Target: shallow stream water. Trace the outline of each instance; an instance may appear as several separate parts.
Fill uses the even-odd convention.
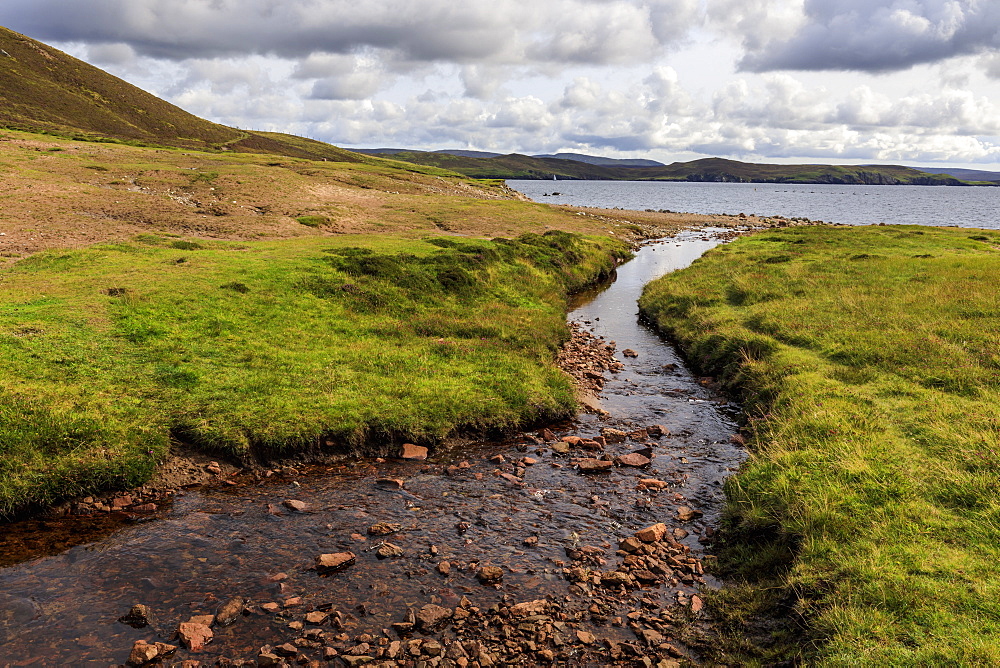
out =
[[[46,532],[59,527],[65,533],[46,546],[47,535],[38,524],[5,525],[0,536],[0,550],[11,564],[23,545],[21,561],[0,570],[0,666],[106,666],[124,663],[135,640],[169,640],[176,625],[194,615],[214,613],[220,603],[238,595],[251,601],[250,612],[228,628],[217,629],[214,641],[199,655],[178,651],[171,664],[191,657],[210,664],[219,657],[253,659],[262,644],[284,642],[293,615],[312,609],[342,611],[345,634],[378,633],[404,618],[408,608],[434,603],[453,607],[463,595],[484,609],[503,598],[524,602],[548,596],[570,601],[562,571],[568,549],[585,545],[600,548],[612,563],[619,540],[660,521],[689,533],[682,541],[696,557],[705,554],[704,539],[722,507],[722,480],[740,465],[745,453],[730,443],[739,411],[692,376],[670,344],[638,322],[636,300],[646,282],[689,263],[718,242],[702,232],[648,245],[618,270],[615,282],[578,296],[568,318],[616,345],[625,370],[609,376],[599,401],[606,414],[583,414],[575,421],[550,427],[557,435],[597,436],[602,426],[629,430],[655,424],[667,427],[671,435],[645,443],[607,445],[612,456],[649,445],[656,455],[649,469],[619,468],[597,476],[577,473],[568,457],[524,437],[507,442],[482,442],[436,453],[427,462],[346,461],[335,466],[286,468],[265,479],[247,477],[236,485],[187,491],[149,521],[100,528],[89,518],[71,518],[48,522]],[[355,566],[324,578],[312,569],[315,555],[348,550],[358,555]],[[700,583],[676,582],[643,591],[645,597],[669,606],[680,591],[694,592]],[[152,628],[136,629],[116,621],[138,602],[150,606],[156,619]],[[501,585],[482,586],[474,577],[477,565],[500,565],[506,573]],[[400,523],[403,530],[383,539],[365,534],[375,522]],[[404,549],[403,557],[380,560],[374,552],[384,539]],[[654,494],[635,488],[641,477],[669,481],[670,488]],[[592,629],[602,637],[632,638],[630,629],[605,625]],[[674,514],[680,504],[705,513],[701,519],[680,523]],[[290,498],[307,502],[308,512],[294,512],[281,505]],[[380,477],[405,480],[402,491],[375,483]],[[265,613],[259,606],[272,601],[283,608],[279,614]],[[498,475],[520,472],[523,485]],[[446,577],[436,569],[442,560],[452,565]],[[80,544],[72,537],[99,530]],[[633,358],[620,354],[627,347],[638,354]]]

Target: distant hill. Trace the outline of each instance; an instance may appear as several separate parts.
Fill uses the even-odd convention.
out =
[[[583,154],[563,152],[555,154],[539,154],[531,156],[537,158],[549,158],[569,160],[573,160],[595,165],[617,167],[660,167],[665,166],[664,163],[652,160],[644,159],[619,159],[587,155]]]
[[[929,168],[921,167],[916,169],[933,174],[945,174],[961,180],[970,181],[1000,182],[1000,172],[955,168]]]
[[[0,126],[93,141],[108,141],[204,150],[268,153],[294,157],[356,162],[364,160],[360,155],[324,143],[283,134],[245,131],[204,120],[101,70],[47,45],[0,26]]]
[[[966,181],[944,174],[933,174],[899,165],[788,165],[747,163],[719,158],[711,158],[647,167],[628,167],[591,163],[551,157],[535,157],[517,154],[483,158],[458,156],[447,153],[411,151],[400,151],[393,154],[394,159],[447,169],[475,178],[559,180],[652,180],[710,182],[852,184],[865,185],[972,185]]]

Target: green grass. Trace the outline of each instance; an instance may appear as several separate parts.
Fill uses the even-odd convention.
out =
[[[892,226],[852,228],[802,228],[759,234],[713,251],[686,270],[649,285],[641,301],[642,311],[678,341],[694,364],[744,397],[750,417],[752,458],[727,487],[731,528],[725,560],[745,578],[744,602],[776,601],[806,625],[794,654],[824,665],[1000,665],[1000,321],[1000,232]],[[736,606],[740,597],[729,591],[719,599]]]
[[[574,407],[573,386],[551,361],[565,335],[565,294],[611,270],[613,257],[628,254],[621,242],[553,232],[490,241],[449,238],[418,240],[366,235],[248,243],[173,240],[148,233],[131,243],[101,244],[83,250],[39,253],[0,273],[0,516],[76,494],[142,483],[165,453],[171,436],[236,459],[274,456],[311,448],[384,450],[401,438],[431,443],[459,430],[503,430],[568,414]]]

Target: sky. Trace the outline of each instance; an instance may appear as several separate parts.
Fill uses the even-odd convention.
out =
[[[234,127],[294,133],[351,148],[469,149],[533,154],[566,151],[668,162],[714,156],[760,162],[886,163],[997,169],[1000,161],[1000,3],[995,0],[326,0],[2,0],[0,25],[44,41],[203,117]]]

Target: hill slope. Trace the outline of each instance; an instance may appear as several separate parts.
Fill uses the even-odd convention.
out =
[[[311,159],[332,159],[351,162],[368,161],[361,156],[324,143],[272,133],[247,132],[204,120],[97,68],[47,45],[0,26],[0,127],[52,134],[71,138],[205,150],[266,153]]]

